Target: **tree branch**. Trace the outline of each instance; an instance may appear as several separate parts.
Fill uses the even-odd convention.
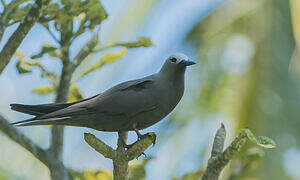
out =
[[[99,38],[99,31],[100,33],[99,29],[95,34],[86,44],[79,52],[74,58],[71,64],[72,65],[72,69],[75,70],[89,54],[93,52],[93,50],[96,46],[98,44]]]
[[[94,149],[105,157],[111,159],[115,159],[117,157],[117,153],[114,149],[107,145],[102,141],[99,139],[95,137],[95,135],[88,133],[84,133],[84,138],[87,143]]]
[[[155,143],[156,137],[157,136],[153,133],[148,133],[144,135],[141,139],[134,143],[130,145],[128,149],[126,151],[123,145],[125,141],[126,143],[128,132],[120,132],[122,133],[118,133],[118,145],[116,150],[113,149],[100,140],[95,137],[94,135],[87,133],[84,134],[84,138],[87,143],[98,152],[104,156],[105,157],[113,160],[114,170],[113,175],[114,173],[114,180],[124,180],[128,179],[128,162],[138,157],[150,146]]]
[[[32,7],[29,11],[23,22],[21,23],[17,29],[11,36],[5,45],[0,53],[0,74],[1,74],[11,59],[15,52],[18,48],[23,40],[26,36],[35,23],[36,22],[37,22],[40,16],[41,12],[42,6],[49,4],[49,0],[43,2],[42,0],[36,0]]]
[[[228,148],[223,152],[223,148],[226,135],[226,131],[224,125],[222,124],[221,128],[218,130],[215,137],[213,146],[210,159],[208,160],[208,164],[206,169],[202,177],[202,180],[217,180],[220,175],[220,174],[223,169],[229,162],[240,150],[245,144],[247,139],[247,136],[243,134],[239,134],[234,140]]]
[[[124,143],[126,143],[128,135],[128,132],[118,132],[118,137],[116,153],[117,151],[120,155],[113,159],[113,174],[114,180],[127,180],[128,178],[128,161],[125,160],[122,155],[125,153],[125,148],[123,147]]]
[[[224,144],[226,136],[226,132],[224,124],[222,122],[221,127],[222,128],[219,128],[215,136],[213,145],[211,155],[213,157],[215,157],[223,152]]]
[[[130,144],[130,148],[124,153],[123,157],[126,161],[130,161],[140,156],[147,148],[153,144],[155,144],[156,139],[156,135],[154,133],[150,132],[151,133],[144,134],[142,139],[138,141],[131,145]]]
[[[8,8],[7,7],[6,2],[5,4],[4,0],[1,0],[2,6],[3,4],[4,9]]]
[[[0,17],[0,41],[1,41],[3,34],[7,26],[7,22],[8,24],[10,17],[9,19],[10,15],[16,7],[26,1],[24,0],[13,0],[13,1],[9,3],[9,4],[4,10]]]
[[[51,130],[51,144],[49,150],[50,154],[56,159],[56,165],[50,167],[51,174],[51,178],[57,180],[63,179],[67,179],[68,177],[67,169],[63,166],[62,159],[63,148],[64,126],[58,126],[54,125]],[[66,47],[62,47],[62,57],[63,67],[56,98],[56,103],[65,102],[67,102],[69,93],[70,85],[71,80],[73,72],[70,68],[69,53],[69,48],[68,46]]]
[[[47,166],[49,166],[50,163],[51,165],[52,158],[49,158],[49,156],[46,151],[41,148],[33,142],[27,137],[17,129],[9,124],[9,123],[4,117],[0,115],[0,130],[5,134],[11,139],[26,149],[30,152],[38,159]]]

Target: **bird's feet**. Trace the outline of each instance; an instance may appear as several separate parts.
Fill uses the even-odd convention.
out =
[[[125,141],[122,139],[123,148],[128,149],[129,149],[135,144],[139,141],[148,136],[154,137],[153,146],[155,145],[156,141],[156,137],[155,133],[151,132],[149,133],[143,134],[143,135],[139,133],[137,141],[131,144],[127,145]],[[146,155],[142,153],[141,155]]]
[[[133,124],[133,128],[136,134],[137,134],[138,140],[141,140],[143,136],[138,130],[137,128],[137,124]]]

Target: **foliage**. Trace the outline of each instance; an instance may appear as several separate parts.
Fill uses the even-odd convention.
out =
[[[70,175],[71,180],[111,180],[113,179],[112,174],[112,173],[107,170],[103,169],[95,170],[87,170],[81,173],[71,169],[68,169],[69,177]]]
[[[232,163],[231,166],[233,170],[233,171],[229,179],[232,180],[237,180],[241,179],[250,178],[249,174],[250,174],[256,170],[259,166],[261,163],[262,158],[265,156],[265,153],[261,148],[257,147],[252,147],[243,152],[240,158],[236,158]]]
[[[113,178],[112,173],[109,171],[104,169],[94,170],[87,170],[83,172],[78,172],[72,169],[68,169],[68,172],[71,178],[71,180],[112,180]],[[146,158],[130,164],[129,167],[129,180],[144,180],[146,176],[146,174],[145,167],[152,158],[151,157],[147,157],[149,158]]]
[[[81,93],[79,89],[76,85],[75,85],[71,86],[71,87],[69,95],[69,102],[73,102],[76,101],[81,100],[83,99],[83,95]]]
[[[148,157],[144,159],[137,162],[133,163],[129,165],[129,180],[144,180],[146,176],[146,172],[145,168],[148,163],[152,158],[150,157]]]
[[[173,180],[191,180],[200,179],[203,173],[203,169],[201,167],[201,169],[195,172],[190,172],[185,174],[181,177],[180,178],[178,177],[173,178]]]
[[[263,136],[256,136],[248,129],[242,129],[244,130],[240,130],[244,133],[245,133],[248,138],[251,142],[256,144],[257,145],[266,149],[273,148],[277,147],[276,146],[276,143],[271,139],[267,137]]]
[[[49,86],[35,88],[33,92],[40,94],[47,94],[56,92],[57,90],[59,80],[56,74],[48,72],[44,66],[39,63],[39,61],[44,55],[48,55],[53,58],[57,58],[64,62],[65,54],[66,50],[68,52],[72,42],[75,39],[82,34],[88,31],[94,31],[97,25],[101,24],[108,16],[99,0],[89,0],[85,1],[77,0],[73,1],[69,0],[62,0],[60,3],[56,2],[51,2],[44,10],[40,22],[52,36],[59,45],[44,44],[39,52],[34,55],[32,55],[30,59],[26,59],[21,52],[16,52],[15,55],[18,59],[16,66],[19,73],[22,74],[32,72],[32,67],[36,66],[41,70],[43,78],[48,78],[51,83]],[[124,48],[118,53],[107,53],[95,64],[83,70],[77,78],[72,82],[69,97],[70,102],[83,99],[83,95],[81,93],[79,88],[75,84],[75,82],[84,76],[99,69],[103,66],[111,63],[120,58],[124,57],[128,48],[148,47],[153,45],[150,39],[142,37],[138,41],[114,43],[113,45],[103,46],[100,51],[117,46],[123,46]],[[25,6],[18,9],[12,18],[14,23],[21,21],[21,18],[28,8],[30,8],[31,4]],[[81,23],[77,29],[73,26],[79,21]],[[59,33],[60,39],[53,34]],[[50,28],[51,24],[54,28]]]
[[[1,22],[9,22],[4,26],[9,26],[16,23],[23,23],[25,15],[28,18],[28,11],[35,8],[41,10],[36,13],[35,20],[32,25],[36,22],[40,23],[51,36],[56,43],[50,44],[45,44],[41,47],[40,51],[31,56],[31,58],[25,57],[21,52],[13,51],[14,55],[17,59],[16,68],[20,74],[30,74],[35,67],[41,71],[41,77],[49,80],[49,85],[35,88],[32,92],[42,95],[53,93],[57,94],[56,102],[66,102],[67,98],[71,102],[83,99],[83,96],[79,88],[73,80],[71,83],[72,75],[76,69],[84,59],[94,52],[95,48],[99,42],[100,25],[108,16],[102,5],[100,0],[62,0],[58,1],[44,0],[37,1],[38,5],[34,1],[26,2],[26,0],[17,0],[12,2],[14,6],[11,10],[13,16],[8,16],[10,13],[6,14],[7,16],[1,16]],[[152,45],[151,39],[142,37],[137,41],[116,43],[112,46],[103,46],[100,51],[108,49],[117,46],[123,46],[122,52],[116,53],[104,53],[100,61],[94,65],[83,70],[77,80],[86,75],[97,70],[101,69],[104,65],[109,64],[125,56],[128,48],[148,47]],[[46,156],[51,153],[54,155],[52,159],[49,158],[42,162],[49,167],[52,179],[63,178],[66,174],[66,169],[62,164],[60,159],[55,157],[62,153],[59,147],[63,145],[63,128],[52,127],[52,139],[49,152],[41,150],[42,154]],[[112,179],[111,173],[103,170],[99,171],[88,170],[81,174],[70,171],[68,172],[84,179]],[[79,38],[83,33],[93,33],[93,36],[77,54],[73,59],[69,56],[75,39]],[[46,66],[43,65],[42,61],[44,56],[59,60],[62,65],[62,70],[59,75],[48,71]],[[49,161],[53,160],[57,166],[51,166]],[[0,24],[0,32],[2,33],[2,29],[4,24]],[[28,147],[26,143],[21,145]],[[28,33],[23,33],[24,37]],[[3,36],[0,33],[0,39]],[[8,12],[7,9],[3,12]]]
[[[109,64],[115,61],[120,58],[124,57],[126,53],[126,48],[123,49],[123,50],[118,53],[109,53],[104,56],[96,63],[88,67],[84,70],[83,71],[78,77],[74,78],[74,81],[76,81],[83,77],[84,76],[90,73],[103,67],[104,65]]]
[[[53,57],[59,57],[59,55],[54,51],[58,49],[57,48],[52,46],[53,45],[46,44],[44,45],[43,45],[41,50],[38,54],[31,56],[31,59],[42,58],[44,54],[48,54]]]

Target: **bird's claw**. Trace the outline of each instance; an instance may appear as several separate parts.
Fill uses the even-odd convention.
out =
[[[140,134],[138,137],[137,141],[133,143],[128,145],[123,141],[122,140],[123,144],[123,148],[128,149],[129,149],[136,143],[144,138],[148,136],[152,137],[154,139],[153,142],[153,148],[155,145],[156,141],[156,137],[155,133],[151,132],[150,133],[142,134],[144,135]],[[143,152],[141,155],[145,155],[146,156]]]
[[[132,144],[128,145],[124,143],[123,144],[123,148],[128,149],[132,147]]]

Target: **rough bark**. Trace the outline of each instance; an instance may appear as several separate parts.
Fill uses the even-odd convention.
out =
[[[204,173],[203,172],[202,180],[218,180],[219,177],[223,169],[229,162],[240,150],[245,144],[247,139],[247,136],[243,134],[239,134],[234,140],[229,147],[227,147],[223,152],[224,143],[226,136],[226,131],[224,126],[223,123],[221,127],[217,132],[214,141],[210,159],[208,161],[207,167]]]
[[[53,126],[51,130],[51,145],[49,151],[56,160],[56,164],[50,166],[51,178],[57,180],[61,180],[68,179],[68,175],[67,170],[64,166],[62,162],[63,147],[64,127],[65,126]],[[56,103],[67,102],[68,98],[71,80],[73,72],[70,67],[69,54],[69,47],[65,47],[67,48],[62,48],[62,58],[63,66],[59,84],[57,92],[56,101],[55,100]]]
[[[156,135],[153,133],[148,133],[144,135],[141,139],[134,143],[130,145],[128,149],[126,150],[123,146],[123,141],[125,141],[126,143],[128,133],[126,132],[121,132],[123,133],[118,133],[118,145],[116,150],[112,149],[111,147],[107,145],[99,139],[97,139],[94,135],[87,133],[85,133],[85,141],[94,149],[105,157],[113,160],[113,164],[114,168],[113,172],[114,180],[127,180],[128,178],[128,162],[138,157],[150,146],[154,143],[156,139]]]
[[[21,23],[17,29],[11,36],[8,41],[5,45],[0,53],[0,74],[1,74],[7,65],[18,48],[26,36],[33,26],[38,20],[40,16],[41,12],[43,6],[47,5],[50,2],[48,1],[37,0],[29,11],[23,22]]]
[[[118,135],[117,148],[116,150],[120,155],[113,159],[113,175],[115,180],[127,180],[128,178],[128,161],[125,160],[122,155],[124,154],[125,150],[125,149],[123,146],[124,142],[126,143],[128,135],[128,132],[119,132]]]
[[[45,151],[33,142],[16,128],[10,125],[8,120],[4,118],[4,117],[0,115],[0,130],[4,133],[11,139],[26,149],[30,152],[43,163],[47,166],[49,165],[52,160]]]

